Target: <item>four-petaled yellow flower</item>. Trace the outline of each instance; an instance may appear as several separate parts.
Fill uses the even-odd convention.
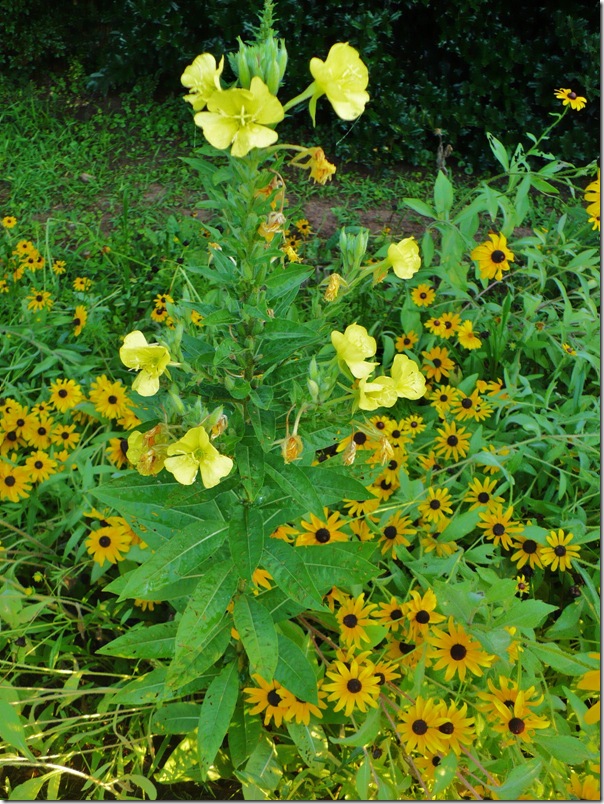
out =
[[[164,373],[170,361],[170,355],[167,348],[158,344],[149,344],[141,331],[136,330],[126,335],[124,342],[120,350],[120,359],[128,368],[140,371],[131,387],[142,396],[153,396],[159,389],[159,376]]]
[[[375,410],[379,407],[391,407],[396,403],[398,396],[395,382],[392,378],[384,376],[378,376],[370,382],[365,378],[360,379],[358,384],[356,401],[359,409],[364,410],[371,411]]]
[[[375,356],[377,345],[375,338],[369,336],[367,330],[362,326],[355,323],[348,326],[344,333],[334,330],[331,334],[331,341],[337,353],[338,361],[347,365],[354,377],[365,380],[379,363],[366,363],[365,358]]]
[[[391,244],[388,249],[387,255],[387,259],[392,266],[394,272],[400,279],[409,279],[418,271],[421,266],[421,259],[419,253],[419,247],[413,236],[405,239],[396,244]]]
[[[345,120],[354,120],[362,114],[369,97],[366,88],[368,84],[368,71],[358,52],[347,43],[336,43],[331,48],[325,62],[315,57],[310,60],[310,72],[315,80],[311,86],[313,93],[308,107],[314,124],[317,99],[326,94],[338,117]]]
[[[192,104],[194,111],[198,112],[203,109],[214,92],[221,90],[220,77],[224,67],[224,57],[222,57],[217,68],[215,57],[209,53],[205,53],[196,57],[191,65],[187,66],[181,78],[181,83],[190,90],[190,94],[184,96],[184,100]]]
[[[211,488],[217,485],[221,479],[229,474],[233,466],[233,462],[229,457],[221,455],[211,443],[207,432],[201,425],[188,431],[184,437],[169,446],[166,451],[168,456],[165,460],[164,465],[167,470],[172,473],[177,481],[184,485],[191,485],[195,480],[199,470],[204,488]]]
[[[398,397],[414,400],[418,399],[424,396],[426,389],[425,378],[413,360],[405,355],[398,354],[394,358],[390,372],[391,376],[395,383],[395,389]]]
[[[281,121],[285,115],[281,104],[259,77],[253,76],[249,89],[233,88],[213,93],[207,103],[207,111],[198,112],[194,118],[195,123],[202,128],[204,135],[210,144],[219,149],[225,149],[232,145],[231,154],[236,157],[243,157],[254,147],[266,147],[276,142],[278,138],[277,132],[268,127]]]

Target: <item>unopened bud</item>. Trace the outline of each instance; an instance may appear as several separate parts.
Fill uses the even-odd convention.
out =
[[[313,402],[318,403],[319,399],[319,394],[320,390],[317,382],[309,378],[307,381],[307,385],[311,398]]]
[[[289,463],[297,459],[303,453],[303,443],[301,438],[297,435],[293,435],[284,439],[281,445],[281,451],[285,463]]]
[[[221,414],[218,419],[216,423],[212,426],[211,431],[211,438],[212,440],[218,437],[227,429],[228,425],[228,418],[225,414]]]

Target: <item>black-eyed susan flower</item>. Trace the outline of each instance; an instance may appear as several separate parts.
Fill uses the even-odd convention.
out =
[[[110,419],[115,419],[125,415],[130,406],[126,390],[120,381],[111,381],[103,374],[92,382],[90,387],[89,398],[93,404],[98,413]]]
[[[66,262],[61,260],[55,260],[52,265],[52,270],[55,275],[60,276],[66,272]]]
[[[84,397],[81,387],[75,380],[58,378],[50,384],[50,402],[59,412],[64,413],[74,407],[82,401]]]
[[[9,412],[5,413],[0,420],[0,429],[6,433],[13,432],[20,438],[30,443],[37,425],[37,417],[29,411],[28,407],[16,403]]]
[[[425,322],[424,325],[426,329],[433,334],[443,338],[443,333],[448,332],[445,327],[441,317],[432,317]]]
[[[580,546],[569,543],[575,538],[572,533],[565,534],[564,530],[560,529],[558,531],[552,530],[546,538],[547,546],[541,548],[541,560],[544,567],[548,567],[552,570],[559,570],[563,572],[571,569],[573,560],[577,560],[580,552]]]
[[[17,223],[17,218],[11,215],[6,215],[8,216],[4,216],[0,222],[2,226],[6,229],[11,229],[15,227]]]
[[[367,520],[362,518],[355,518],[350,521],[349,526],[354,535],[362,542],[373,540],[375,537],[375,533],[371,528]]]
[[[445,488],[434,488],[430,486],[427,491],[426,499],[419,504],[419,511],[422,517],[428,522],[438,523],[452,513],[450,492]]]
[[[337,444],[337,453],[346,451],[349,446],[354,443],[355,450],[370,450],[375,449],[375,443],[367,433],[360,429],[355,429]]]
[[[76,277],[73,282],[73,287],[74,291],[81,292],[85,292],[91,289],[92,285],[92,280],[87,277]]]
[[[390,630],[398,630],[405,623],[403,605],[395,596],[391,596],[389,603],[381,602],[379,605],[378,611],[373,615],[376,622],[386,627]]]
[[[0,499],[18,503],[20,499],[28,497],[31,491],[31,483],[29,470],[23,466],[16,466],[4,461],[0,461]]]
[[[151,319],[159,323],[165,323],[169,317],[167,309],[165,306],[156,306],[153,310],[150,315]]]
[[[294,226],[301,235],[306,238],[312,233],[312,228],[310,223],[306,218],[302,218],[294,221]]]
[[[488,479],[473,478],[468,485],[468,491],[463,498],[466,503],[471,503],[470,511],[483,506],[489,507],[495,504],[501,504],[505,501],[502,497],[496,496],[494,490],[497,485],[497,481],[493,479]]]
[[[120,468],[128,464],[128,460],[127,456],[128,450],[128,440],[125,438],[113,438],[108,441],[108,446],[106,450],[107,456],[112,464]]]
[[[407,456],[403,449],[399,447],[398,449],[394,450],[392,456],[385,465],[383,470],[382,475],[388,482],[398,483],[401,467],[405,465],[407,461]]]
[[[459,326],[456,333],[458,344],[468,350],[472,350],[480,348],[482,344],[482,341],[474,331],[472,322],[468,319],[463,321]]]
[[[594,230],[600,230],[601,197],[600,182],[600,170],[598,167],[597,177],[594,181],[590,182],[585,189],[584,194],[584,198],[588,205],[585,212],[589,215],[589,220],[593,225]]]
[[[434,781],[436,777],[436,770],[442,762],[444,757],[439,754],[428,753],[427,755],[415,757],[414,762],[420,773],[423,780],[430,783]]]
[[[33,426],[27,440],[29,445],[34,448],[45,450],[50,446],[51,440],[51,434],[54,424],[54,419],[50,416],[46,414],[41,414],[38,421]]]
[[[374,673],[377,678],[379,686],[383,686],[388,682],[393,683],[395,679],[400,678],[400,673],[397,672],[395,667],[392,662],[384,661],[383,659],[374,663]]]
[[[385,654],[388,659],[392,660],[411,668],[415,667],[421,660],[423,653],[423,648],[420,644],[413,641],[407,636],[397,636],[388,641]],[[426,666],[430,664],[428,659]]]
[[[407,752],[417,751],[424,754],[429,753],[435,754],[446,752],[446,741],[438,727],[445,722],[442,704],[438,701],[430,698],[424,699],[421,695],[416,698],[415,703],[405,709],[398,727],[400,738]]]
[[[169,303],[173,303],[174,301],[173,297],[168,293],[158,293],[154,299],[154,307],[165,307]]]
[[[442,377],[448,377],[450,373],[455,367],[455,363],[449,356],[449,350],[445,347],[434,347],[427,351],[423,351],[422,354],[426,361],[422,366],[422,370],[429,379],[433,379],[439,383]]]
[[[582,110],[587,104],[586,98],[579,95],[573,90],[569,88],[561,88],[554,91],[554,93],[556,98],[563,101],[563,106],[570,105],[571,109],[578,111]]]
[[[496,701],[501,702],[509,709],[513,708],[519,694],[522,691],[523,695],[524,702],[527,707],[537,707],[543,702],[544,696],[539,694],[533,685],[521,691],[519,684],[515,681],[505,676],[500,675],[498,678],[498,687],[492,679],[487,679],[487,685],[489,692],[478,692],[477,697],[483,703],[478,703],[476,707],[490,717],[497,717],[498,709],[493,705]]]
[[[317,691],[318,705],[303,700],[297,697],[292,695],[291,698],[287,698],[288,708],[284,718],[288,722],[293,720],[295,723],[309,725],[311,716],[320,719],[324,716],[321,710],[327,709],[327,705],[325,701],[326,693],[322,688],[321,682],[318,682],[318,687]]]
[[[429,631],[430,626],[444,621],[446,618],[435,611],[437,604],[437,599],[433,590],[429,589],[423,595],[415,590],[411,591],[411,600],[404,603],[404,614],[407,621],[407,627],[409,636],[416,641],[423,641]]]
[[[80,438],[80,433],[76,429],[74,424],[69,425],[65,424],[57,424],[53,429],[51,435],[51,440],[53,444],[62,449],[69,451],[75,448]]]
[[[550,724],[549,720],[532,712],[525,703],[524,692],[520,690],[512,707],[508,706],[499,700],[493,700],[493,704],[495,717],[490,720],[490,726],[495,732],[499,732],[503,736],[503,745],[510,745],[517,742],[524,743],[532,742],[535,730],[548,728]]]
[[[434,451],[430,451],[427,455],[418,455],[418,462],[426,472],[436,472],[441,470],[442,468],[441,464],[439,463]]]
[[[25,440],[17,434],[17,432],[13,430],[7,432],[0,429],[0,455],[4,456],[15,453],[22,446],[26,444]]]
[[[416,535],[416,529],[412,527],[412,520],[407,516],[403,516],[398,510],[394,515],[388,518],[380,530],[379,542],[382,554],[390,553],[391,557],[395,555],[395,549],[397,545],[410,546],[410,541],[405,537]]]
[[[426,425],[422,416],[412,414],[402,420],[400,424],[403,433],[414,437],[426,429]]]
[[[449,385],[444,385],[442,386],[433,388],[428,395],[432,407],[436,409],[440,416],[442,416],[449,411],[454,402],[457,400],[461,393],[457,388]]]
[[[599,694],[601,687],[601,678],[600,667],[596,669],[587,671],[580,678],[577,684],[578,689],[594,692]],[[600,721],[601,714],[600,699],[593,703],[585,714],[584,719],[586,724],[592,725]],[[600,663],[600,652],[589,653],[590,658],[596,659]],[[593,699],[594,695],[589,697]]]
[[[345,715],[349,717],[356,708],[365,713],[368,707],[377,707],[380,690],[379,683],[374,671],[373,663],[363,664],[353,658],[348,664],[338,660],[328,667],[326,674],[330,681],[323,684],[323,689],[329,693],[328,700],[335,702],[334,711],[344,710]]]
[[[524,530],[524,526],[520,523],[512,519],[514,511],[513,506],[509,506],[505,513],[501,504],[494,504],[486,511],[479,514],[480,521],[478,523],[478,527],[484,530],[486,538],[493,541],[495,545],[501,544],[504,550],[508,550],[512,547],[513,541]]]
[[[361,647],[361,641],[369,642],[370,638],[367,634],[365,626],[374,624],[371,617],[373,611],[377,606],[372,603],[365,603],[364,596],[364,592],[356,598],[349,598],[342,604],[336,614],[336,618],[340,626],[340,634],[341,640],[345,645],[350,646]]]
[[[449,312],[444,312],[439,318],[442,325],[440,333],[441,337],[449,340],[456,333],[461,321],[460,314]]]
[[[270,534],[270,538],[273,538],[285,541],[289,543],[293,542],[293,537],[299,535],[299,531],[294,527],[290,524],[281,524]]]
[[[395,343],[395,347],[397,351],[402,352],[406,350],[412,350],[414,346],[419,340],[419,335],[412,330],[409,331],[409,332],[401,334],[398,338]]]
[[[562,348],[564,352],[570,356],[576,356],[577,352],[571,345],[566,342],[562,344]]]
[[[395,482],[388,480],[383,476],[379,476],[367,489],[373,494],[374,494],[382,501],[388,500],[400,486],[400,482]]]
[[[444,423],[443,428],[437,430],[438,434],[434,441],[434,446],[436,455],[443,456],[446,461],[451,458],[456,462],[463,458],[468,454],[471,435],[464,427],[457,427],[456,422]]]
[[[453,750],[455,754],[459,755],[463,749],[471,745],[475,736],[475,718],[466,716],[468,707],[465,702],[459,706],[452,700],[447,706],[443,706],[441,712],[445,718],[445,722],[439,725],[439,732],[443,735],[446,742],[446,750]]]
[[[57,462],[51,458],[44,450],[36,450],[28,456],[25,462],[25,467],[29,473],[29,477],[32,483],[42,482],[54,474],[57,470]]]
[[[244,692],[247,696],[247,704],[253,704],[250,714],[258,714],[264,712],[264,724],[268,725],[272,719],[276,726],[280,727],[285,716],[288,712],[294,696],[275,680],[268,682],[258,674],[252,674],[252,678],[258,686],[244,688]]]
[[[366,500],[351,500],[343,499],[342,501],[344,506],[347,510],[348,515],[352,517],[358,517],[374,513],[379,506],[380,502],[378,498],[372,496]]]
[[[491,232],[489,235],[490,240],[476,247],[471,253],[471,259],[475,260],[478,264],[481,277],[485,279],[494,279],[501,280],[503,277],[503,272],[510,270],[510,262],[514,263],[514,254],[507,248],[507,241],[504,235]]]
[[[468,671],[480,677],[483,673],[482,667],[490,667],[495,657],[488,654],[482,650],[480,643],[466,632],[463,626],[455,623],[454,618],[449,616],[447,631],[435,627],[427,639],[430,645],[430,656],[437,660],[434,666],[434,670],[445,669],[445,681],[450,681],[456,674],[462,682]]]
[[[530,581],[526,578],[524,574],[516,576],[516,593],[522,597],[528,595],[530,590]]]
[[[304,532],[299,534],[296,540],[296,546],[307,545],[320,545],[332,542],[340,542],[347,541],[348,537],[346,533],[340,530],[346,523],[338,512],[330,513],[328,507],[323,508],[324,517],[322,520],[310,513],[310,521],[302,520],[300,526]]]
[[[222,455],[210,442],[210,437],[202,425],[191,429],[180,439],[167,447],[166,452],[168,456],[164,462],[164,466],[175,478],[180,484],[191,485],[199,472],[204,488],[212,488],[220,483],[220,481],[230,473],[233,467],[233,460],[227,456]]]
[[[88,315],[87,311],[85,307],[81,305],[76,307],[72,321],[74,328],[74,336],[77,337],[80,335],[87,322]]]
[[[131,542],[129,536],[122,528],[112,525],[108,525],[99,528],[91,532],[85,542],[87,548],[87,552],[92,555],[94,561],[102,566],[106,561],[112,564],[116,564],[119,561],[123,560],[130,547]]]
[[[411,438],[409,433],[405,433],[404,427],[405,427],[404,419],[398,421],[394,419],[390,419],[387,421],[386,432],[387,437],[394,448],[400,447],[411,442]]]
[[[28,302],[27,309],[38,312],[45,309],[50,310],[54,303],[50,291],[38,290],[32,288],[29,295],[27,296]]]
[[[492,415],[492,409],[490,404],[480,396],[478,389],[475,389],[469,396],[458,390],[458,396],[451,405],[450,410],[451,414],[459,421],[466,421],[471,420],[479,422],[485,420]]]
[[[133,602],[135,606],[139,608],[143,611],[153,611],[158,604],[162,601],[157,601],[135,598]]]
[[[434,552],[437,557],[446,557],[451,555],[459,549],[457,543],[453,540],[444,541],[440,539],[442,531],[447,523],[443,521],[441,524],[441,530],[437,531],[429,532],[420,537],[420,543],[424,553]]]
[[[601,801],[602,799],[600,792],[600,780],[592,774],[582,774],[580,775],[573,771],[570,771],[570,783],[567,789],[569,794],[569,798],[576,800],[584,800]]]
[[[411,294],[411,298],[414,304],[419,307],[429,307],[435,299],[435,290],[430,285],[422,283],[412,290]]]
[[[190,310],[190,319],[194,326],[201,327],[204,325],[204,316],[196,310]]]
[[[512,549],[516,551],[509,558],[516,563],[519,570],[527,564],[532,568],[542,568],[541,555],[542,547],[535,540],[520,536],[513,542]]]

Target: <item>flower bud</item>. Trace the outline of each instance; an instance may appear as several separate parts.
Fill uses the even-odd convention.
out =
[[[281,451],[285,463],[290,463],[298,458],[303,453],[303,443],[301,438],[297,435],[292,435],[285,439],[284,439],[281,445]]]

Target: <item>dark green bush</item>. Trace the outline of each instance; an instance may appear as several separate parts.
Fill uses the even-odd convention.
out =
[[[333,42],[348,41],[360,51],[369,68],[371,102],[364,117],[354,124],[341,122],[336,126],[321,103],[315,133],[306,112],[300,110],[289,123],[297,138],[319,141],[334,156],[363,163],[400,160],[419,165],[433,164],[439,139],[433,132],[439,128],[453,147],[452,160],[467,171],[488,166],[484,133],[490,131],[507,144],[514,144],[526,131],[539,132],[549,123],[548,113],[559,108],[552,91],[560,86],[573,88],[590,101],[578,119],[567,120],[547,145],[563,158],[575,162],[591,161],[599,152],[599,10],[595,3],[584,0],[529,4],[499,0],[469,0],[449,5],[431,0],[382,1],[358,0],[352,7],[348,0],[278,0],[278,33],[286,38],[291,55],[284,94],[296,92],[309,80],[308,59],[315,54],[324,57]],[[35,75],[42,67],[77,57],[86,68],[92,89],[104,93],[129,90],[144,77],[152,82],[162,97],[180,94],[179,73],[199,52],[210,51],[216,54],[236,49],[236,36],[256,21],[260,0],[58,0],[51,6],[38,0],[23,3],[11,0],[0,34],[0,65],[22,76]]]

